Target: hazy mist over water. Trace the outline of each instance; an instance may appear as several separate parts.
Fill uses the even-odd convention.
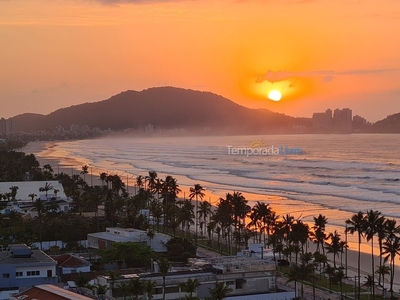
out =
[[[187,196],[189,187],[199,182],[206,190],[206,199],[215,203],[219,197],[224,197],[227,192],[241,191],[251,206],[258,200],[267,202],[279,214],[291,213],[295,218],[301,217],[305,222],[313,222],[313,217],[320,213],[328,217],[329,230],[338,229],[343,233],[345,221],[358,211],[379,210],[386,218],[400,218],[400,144],[398,135],[350,134],[352,135],[298,135],[175,137],[123,137],[61,142],[57,142],[50,150],[38,155],[61,160],[65,164],[71,164],[70,158],[75,158],[74,167],[78,169],[85,164],[91,165],[93,175],[97,177],[103,171],[119,175],[125,179],[131,193],[135,193],[134,182],[135,175],[147,175],[150,170],[156,171],[161,179],[170,174],[177,178],[182,191],[180,197]],[[296,149],[298,154],[288,156],[283,153],[285,149]],[[349,242],[355,241],[355,237],[349,236]]]

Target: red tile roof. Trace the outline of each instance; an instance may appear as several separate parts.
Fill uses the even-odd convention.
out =
[[[31,300],[37,299],[35,300],[90,300],[91,298],[72,292],[68,290],[63,289],[54,285],[46,284],[42,285],[35,286],[12,297],[16,299]]]
[[[62,254],[64,255],[54,256],[52,258],[57,261],[59,267],[72,268],[82,267],[90,265],[90,263],[84,260],[69,254]]]

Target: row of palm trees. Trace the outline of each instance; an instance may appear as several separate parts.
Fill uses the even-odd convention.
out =
[[[11,186],[10,188],[9,186],[10,192],[0,193],[0,202],[1,200],[4,202],[16,201],[16,199],[19,187],[17,186]],[[48,193],[50,190],[54,190],[54,194],[56,198],[56,196],[59,191],[58,189],[54,189],[51,183],[45,182],[44,186],[39,188],[39,192],[45,192],[46,200],[47,198]],[[32,203],[34,200],[38,195],[34,193],[31,193],[27,196],[32,199]]]
[[[393,297],[393,287],[395,272],[395,257],[400,255],[400,227],[395,219],[385,218],[380,211],[373,210],[369,210],[365,213],[361,212],[361,211],[353,215],[350,219],[346,220],[346,232],[353,234],[357,234],[358,240],[358,273],[357,277],[360,278],[361,250],[361,244],[363,239],[371,243],[371,270],[370,279],[374,284],[371,285],[373,300],[375,297],[375,274],[379,274],[378,281],[379,285],[383,284],[383,277],[386,273],[390,275],[390,287],[391,297]],[[377,239],[379,248],[379,264],[376,268],[375,262],[374,249],[374,240]],[[358,280],[358,292],[360,292],[360,280]],[[389,261],[389,266],[385,265]]]
[[[227,193],[224,198],[220,198],[213,208],[208,201],[202,200],[205,196],[204,189],[199,183],[190,188],[189,199],[178,200],[177,196],[180,191],[177,181],[173,179],[174,193],[171,201],[165,201],[165,181],[158,179],[156,172],[151,171],[148,176],[136,178],[138,187],[149,190],[148,197],[157,194],[157,198],[150,200],[150,208],[153,216],[165,216],[164,223],[175,229],[178,222],[188,233],[191,225],[195,225],[195,241],[197,246],[198,229],[203,236],[203,228],[206,228],[210,240],[216,232],[218,241],[223,237],[227,245],[231,245],[233,240],[237,248],[247,247],[248,241],[252,238],[256,241],[272,246],[276,253],[290,255],[295,254],[296,262],[299,254],[306,253],[307,241],[311,240],[315,243],[317,252],[323,255],[333,253],[333,268],[338,269],[336,265],[336,258],[348,248],[347,241],[343,241],[340,234],[336,231],[328,234],[326,230],[327,218],[321,214],[315,218],[312,228],[300,219],[296,219],[290,214],[278,216],[268,204],[259,201],[251,208],[244,196],[239,192]],[[400,254],[400,226],[396,225],[396,220],[385,218],[379,211],[369,210],[364,213],[359,211],[346,221],[346,228],[345,233],[358,234],[358,256],[357,277],[361,278],[361,244],[363,239],[371,243],[371,281],[375,282],[375,274],[379,274],[377,284],[382,285],[382,276],[389,267],[390,281],[390,290],[393,294],[395,257]],[[379,265],[375,267],[374,254],[374,242],[376,238],[379,245]],[[163,200],[162,206],[158,207],[154,200],[160,199],[159,194]],[[178,208],[176,211],[166,204],[176,204]],[[361,280],[358,278],[358,293],[361,288]],[[375,283],[372,288],[373,299],[375,294]],[[195,202],[195,210],[192,203],[193,198]]]

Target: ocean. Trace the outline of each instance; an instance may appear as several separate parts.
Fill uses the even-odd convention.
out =
[[[206,190],[206,199],[215,204],[219,197],[225,197],[226,192],[241,191],[251,206],[257,201],[265,201],[280,215],[288,213],[306,222],[313,223],[313,217],[321,213],[328,218],[328,231],[338,230],[344,240],[345,220],[359,211],[365,212],[370,209],[378,210],[387,218],[400,218],[400,140],[398,135],[384,134],[373,134],[323,135],[306,134],[300,135],[231,136],[163,137],[158,136],[140,137],[123,136],[117,137],[74,141],[52,142],[46,150],[35,154],[39,158],[49,158],[57,160],[61,163],[52,166],[55,172],[76,172],[85,164],[90,166],[90,172],[95,178],[91,184],[101,184],[97,178],[101,172],[121,175],[131,194],[136,192],[135,179],[136,175],[147,175],[149,171],[156,171],[161,179],[168,175],[176,177],[182,191],[180,197],[187,197],[189,188],[199,182]],[[348,241],[351,248],[355,249],[356,236],[348,235]]]

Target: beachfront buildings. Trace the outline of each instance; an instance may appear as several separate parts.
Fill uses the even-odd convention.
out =
[[[0,211],[0,214],[8,214],[13,211],[25,214],[30,214],[31,217],[35,217],[37,214],[34,209],[34,202],[38,199],[45,202],[53,201],[57,206],[57,210],[60,211],[67,212],[70,208],[72,201],[65,193],[62,184],[56,180],[50,181],[29,181],[7,182],[0,182],[0,194],[4,202],[7,202],[6,206]],[[14,195],[12,194],[13,190],[16,191]]]
[[[58,281],[56,270],[57,262],[42,251],[38,250],[34,250],[23,244],[10,244],[7,248],[0,251],[0,300],[4,299],[8,299],[11,294],[15,294],[20,291],[35,285],[44,284],[56,284]]]
[[[189,278],[198,280],[200,285],[192,295],[203,299],[209,296],[210,290],[214,287],[216,282],[223,282],[229,286],[232,290],[226,299],[256,299],[273,300],[290,299],[294,298],[294,291],[277,291],[275,282],[276,270],[274,261],[270,259],[262,259],[251,257],[238,257],[234,256],[226,257],[197,258],[189,259],[188,266],[176,266],[172,267],[165,277],[165,299],[180,299],[184,298],[186,294],[182,285],[187,282]],[[109,296],[112,295],[122,297],[121,291],[117,287],[123,286],[123,282],[128,282],[133,279],[144,281],[152,280],[155,284],[153,300],[162,299],[163,295],[163,277],[159,270],[155,261],[152,273],[136,273],[121,275],[117,280],[113,279],[106,275],[97,277],[95,281],[100,284],[110,287],[108,291]]]
[[[353,125],[352,110],[348,108],[342,109],[335,109],[332,114],[332,110],[328,109],[324,112],[316,113],[313,114],[312,119],[313,129],[317,132],[340,132],[347,133],[352,131]]]
[[[96,249],[104,249],[110,247],[113,243],[120,242],[129,242],[140,243],[144,245],[150,246],[155,252],[167,252],[166,244],[170,238],[169,236],[161,233],[155,232],[152,234],[148,234],[148,232],[142,230],[130,228],[108,227],[105,232],[90,233],[87,237],[89,247]]]
[[[352,130],[352,110],[348,108],[343,108],[345,109],[336,109],[334,110],[333,119],[333,126],[335,130],[342,132],[351,132]]]
[[[332,126],[333,122],[332,121],[332,110],[328,109],[324,112],[317,113],[313,113],[312,120],[313,128],[316,130],[326,130],[333,127]]]
[[[4,135],[8,135],[12,133],[14,129],[13,121],[12,118],[7,119],[3,118],[0,118],[0,136]]]

